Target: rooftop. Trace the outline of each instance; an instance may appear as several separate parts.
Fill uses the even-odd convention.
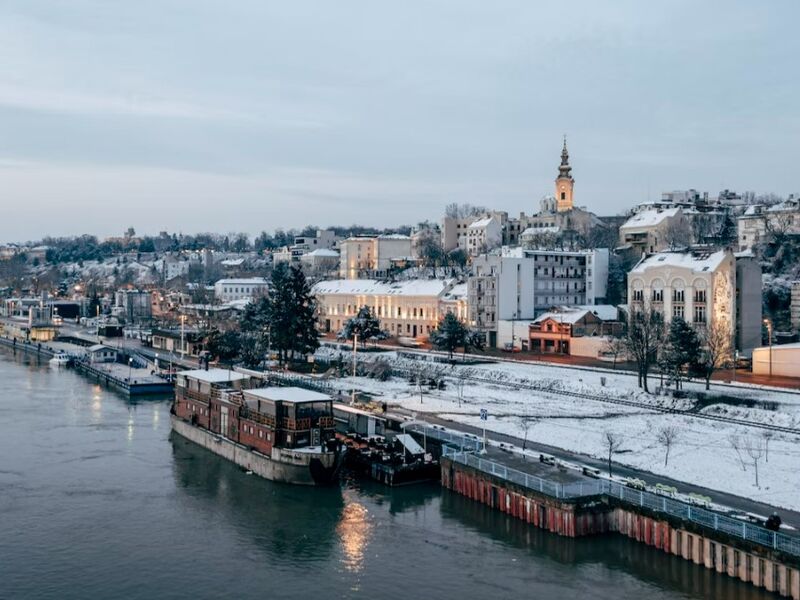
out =
[[[247,390],[245,391],[246,396],[260,399],[293,403],[328,401],[332,400],[329,395],[297,387],[274,387],[269,387]]]
[[[672,208],[663,210],[646,210],[634,215],[623,224],[621,228],[628,228],[651,227],[658,225],[668,218],[675,217],[681,213],[681,208]]]
[[[179,372],[178,375],[187,377],[207,383],[223,383],[248,379],[249,376],[238,372],[225,369],[213,368],[206,370],[201,369],[184,371]]]
[[[266,285],[268,281],[264,278],[260,277],[255,277],[251,278],[245,278],[223,279],[217,281],[216,284],[231,285]]]
[[[344,280],[321,281],[313,286],[312,293],[317,294],[354,294],[412,296],[440,296],[444,291],[449,291],[452,285],[452,279],[442,280],[438,279],[428,280],[417,279],[395,282],[389,282],[365,279],[348,279]]]
[[[703,253],[687,252],[664,252],[652,255],[641,260],[631,271],[631,273],[643,273],[649,269],[665,267],[682,268],[697,272],[713,272],[721,265],[727,255],[726,251],[722,250],[713,253],[707,252]]]

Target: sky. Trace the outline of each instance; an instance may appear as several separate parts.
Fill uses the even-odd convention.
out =
[[[568,138],[577,204],[601,215],[614,214],[669,190],[694,188],[715,195],[723,188],[786,195],[799,192],[800,120],[799,5],[796,1],[542,2],[531,0],[414,0],[291,0],[1,0],[0,11],[0,241],[29,241],[48,235],[118,235],[132,225],[138,233],[263,231],[307,225],[358,224],[388,227],[439,219],[447,203],[466,202],[509,212],[536,212],[541,196],[552,193],[563,135]]]

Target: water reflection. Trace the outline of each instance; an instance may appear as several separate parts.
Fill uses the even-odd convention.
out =
[[[173,433],[170,437],[173,455],[173,471],[176,485],[185,509],[209,514],[215,525],[224,523],[233,527],[265,554],[270,562],[290,562],[295,559],[319,561],[327,559],[335,545],[338,526],[342,519],[344,503],[341,488],[295,486],[271,482],[245,472],[231,463]]]
[[[343,553],[343,564],[349,572],[358,573],[363,569],[365,550],[369,540],[372,526],[369,520],[369,512],[363,504],[355,501],[347,501],[336,529],[341,541]]]
[[[455,493],[443,490],[441,508],[445,520],[455,521],[503,544],[525,549],[539,560],[550,561],[575,568],[579,572],[595,571],[599,568],[611,569],[620,573],[635,573],[637,578],[662,590],[677,590],[691,598],[703,598],[709,600],[766,600],[775,597],[768,592],[754,588],[750,585],[716,573],[701,566],[639,543],[620,535],[597,536],[578,539],[565,538],[528,525],[517,519],[496,511]]]

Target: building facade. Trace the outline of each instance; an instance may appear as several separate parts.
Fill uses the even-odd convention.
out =
[[[688,234],[691,230],[681,208],[652,208],[633,214],[620,228],[620,245],[625,246],[630,246],[638,253],[652,254],[667,249],[675,242],[676,232],[684,232]],[[688,244],[691,240],[687,237],[684,244]]]
[[[761,205],[754,205],[747,208],[744,213],[737,220],[737,229],[738,247],[740,251],[749,250],[766,239],[768,233],[780,235],[800,235],[800,198],[791,194],[788,199],[783,202],[771,206]]]
[[[268,287],[268,283],[266,279],[258,277],[253,278],[231,279],[224,279],[217,281],[214,285],[214,294],[217,301],[224,303],[240,300],[245,300],[254,298],[267,293]]]
[[[751,351],[760,342],[761,302],[760,268],[756,274],[757,263],[744,259],[737,270],[737,259],[729,249],[715,252],[663,252],[644,258],[633,268],[628,277],[628,313],[648,308],[661,314],[667,324],[675,317],[680,317],[701,331],[714,326],[720,328],[730,336],[731,344],[743,352]],[[740,290],[741,283],[747,284],[750,289]],[[759,341],[752,338],[757,328]],[[742,279],[737,286],[737,271]]]
[[[339,332],[348,320],[355,316],[362,307],[367,306],[380,321],[382,329],[397,337],[426,338],[437,325],[442,316],[448,311],[465,314],[466,310],[462,287],[459,291],[454,280],[413,280],[391,283],[374,280],[346,279],[319,282],[311,289],[317,300],[319,326],[323,333]]]
[[[527,250],[520,248],[511,248],[499,253],[479,256],[473,262],[471,274],[468,281],[468,302],[471,325],[487,334],[487,343],[492,347],[496,346],[498,322],[504,320],[532,319],[555,306],[572,305],[592,305],[602,303],[606,296],[608,276],[608,249],[575,251],[545,250]]]
[[[394,260],[413,257],[411,236],[390,234],[388,235],[351,237],[340,242],[339,246],[340,254],[340,277],[344,279],[373,278],[382,278],[388,275]]]

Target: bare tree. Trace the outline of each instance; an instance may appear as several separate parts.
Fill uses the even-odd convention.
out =
[[[686,248],[691,242],[692,233],[691,228],[688,222],[685,218],[675,218],[670,221],[664,230],[663,235],[664,240],[670,249]]]
[[[626,342],[624,338],[616,337],[613,336],[608,338],[602,350],[604,353],[613,357],[613,368],[615,371],[619,357],[624,355],[626,350]]]
[[[730,364],[732,357],[732,344],[731,333],[726,321],[715,320],[703,331],[699,332],[702,348],[697,365],[704,377],[706,390],[710,390],[710,379],[715,371]]]
[[[746,472],[746,464],[744,459],[742,455],[742,442],[738,435],[730,435],[728,438],[728,442],[734,450],[736,454],[740,464],[742,470]]]
[[[535,416],[528,415],[524,415],[520,417],[519,424],[524,433],[523,443],[522,450],[524,451],[526,448],[529,434],[531,429],[539,422],[539,418]]]
[[[764,457],[764,444],[757,438],[748,438],[745,440],[744,447],[746,453],[752,461],[755,473],[755,485],[758,489],[759,485],[758,463]]]
[[[667,467],[670,453],[671,447],[676,441],[679,433],[677,428],[674,426],[663,426],[657,433],[657,442],[665,448],[665,459],[664,466]]]
[[[461,407],[464,397],[464,389],[467,381],[473,377],[474,373],[474,369],[467,367],[462,367],[460,368],[453,366],[455,370],[454,376],[456,381],[456,385],[458,401],[458,406]]]
[[[762,439],[763,438],[764,442],[765,458],[765,462],[768,462],[769,458],[769,443],[774,436],[774,432],[768,430],[764,430],[761,434]]]
[[[622,441],[615,433],[608,431],[604,433],[604,446],[607,452],[608,460],[608,472],[609,478],[612,474],[612,456],[621,449]]]
[[[661,314],[653,310],[648,306],[641,308],[633,308],[630,313],[628,330],[625,340],[625,345],[628,355],[637,363],[638,385],[643,388],[645,392],[649,393],[648,382],[648,375],[650,368],[656,360],[659,348],[664,336],[664,326]]]

